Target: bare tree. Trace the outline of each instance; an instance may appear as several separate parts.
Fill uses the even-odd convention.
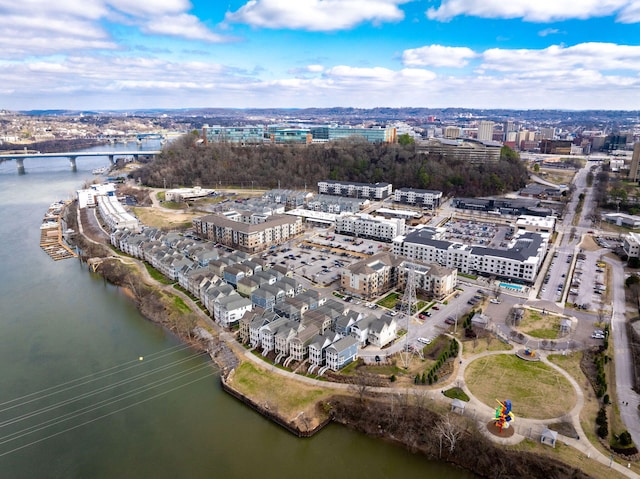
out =
[[[457,443],[462,434],[463,431],[458,422],[449,413],[440,419],[435,425],[434,428],[439,438],[440,453],[440,457],[442,457],[442,452],[443,442],[448,448],[451,455],[454,451]]]
[[[370,379],[368,374],[357,369],[356,372],[353,376],[350,385],[350,389],[357,395],[360,402],[364,402],[365,395],[368,395],[370,387]]]
[[[418,409],[422,409],[426,406],[427,392],[422,389],[413,389],[413,392],[415,404]]]

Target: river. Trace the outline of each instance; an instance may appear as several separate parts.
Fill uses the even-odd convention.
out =
[[[447,465],[427,460],[402,449],[332,424],[311,439],[298,439],[222,392],[214,365],[208,359],[183,346],[173,335],[143,318],[128,298],[74,259],[54,262],[39,248],[39,226],[50,202],[71,198],[75,190],[92,178],[91,170],[108,164],[106,157],[77,158],[77,171],[72,172],[67,159],[25,159],[26,174],[19,175],[14,161],[0,163],[0,386],[0,478],[59,478],[286,478],[303,476],[310,479],[331,477],[396,478],[470,478],[474,476]]]

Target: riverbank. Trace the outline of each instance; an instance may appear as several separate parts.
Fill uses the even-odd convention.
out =
[[[416,449],[416,443],[438,443],[443,436],[431,428],[415,429],[412,414],[401,413],[404,407],[415,407],[408,391],[389,388],[376,394],[381,397],[374,398],[356,385],[352,385],[351,390],[345,389],[341,394],[360,396],[361,402],[350,400],[347,404],[356,411],[349,415],[337,415],[332,408],[333,400],[318,396],[305,399],[304,408],[295,409],[296,403],[287,407],[281,407],[280,399],[274,396],[272,404],[266,404],[257,397],[261,387],[256,387],[252,392],[246,383],[233,383],[233,395],[255,410],[299,436],[304,437],[319,429],[315,424],[327,424],[331,419],[377,437],[382,437],[421,453],[434,460],[444,460],[458,464],[457,455],[452,454],[448,457],[430,454],[426,450]],[[130,289],[142,314],[150,320],[162,324],[190,344],[195,341],[207,350],[210,345],[193,337],[193,329],[197,326],[202,326],[214,335],[211,344],[230,350],[237,365],[220,364],[223,374],[223,381],[230,377],[243,365],[249,362],[264,362],[257,358],[247,359],[251,353],[238,344],[228,332],[223,331],[185,294],[169,285],[158,283],[150,277],[145,266],[138,261],[122,255],[115,255],[110,247],[104,245],[96,246],[101,252],[91,252],[106,257],[99,270],[105,278],[117,285]],[[398,424],[401,430],[414,431],[411,435],[394,434],[390,428],[380,428],[380,418],[363,405],[375,401],[393,408],[394,424]],[[302,377],[291,377],[291,383],[284,387],[272,386],[289,396],[300,388],[298,382],[311,382],[327,395],[337,394],[332,385]],[[465,422],[461,431],[472,439],[459,444],[470,454],[477,456],[478,443],[473,441],[482,426],[471,422]],[[448,407],[437,400],[439,413],[429,410],[438,418],[447,417]],[[494,476],[465,463],[460,461],[460,466],[489,477]],[[554,464],[557,470],[564,470],[565,465],[544,457],[544,462]],[[265,368],[280,376],[286,374],[264,363]],[[367,411],[371,414],[361,416],[361,424],[357,425],[352,418]],[[534,475],[529,472],[528,477],[565,477],[549,475]],[[501,477],[517,477],[504,472]],[[222,359],[213,354],[216,363]],[[254,377],[265,377],[259,371]],[[431,409],[435,403],[429,401]],[[226,381],[226,388],[232,382]],[[177,303],[175,297],[181,299]]]

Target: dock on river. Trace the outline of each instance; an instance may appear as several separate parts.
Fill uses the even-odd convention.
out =
[[[40,228],[41,233],[40,242],[40,247],[53,259],[57,261],[64,259],[77,257],[77,254],[63,241],[61,216],[65,206],[64,203],[57,202],[51,205],[46,213]]]

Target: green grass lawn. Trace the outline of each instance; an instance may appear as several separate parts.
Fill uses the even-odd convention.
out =
[[[145,262],[145,266],[148,272],[153,279],[163,284],[171,284],[174,282],[173,281],[166,277],[161,273],[154,268],[149,264]]]
[[[544,363],[525,361],[512,354],[505,354],[485,357],[475,360],[466,368],[465,379],[469,390],[480,400],[491,407],[497,406],[496,400],[504,400],[508,399],[512,401],[514,414],[529,418],[542,419],[558,417],[570,410],[576,403],[576,392],[564,376]]]
[[[389,309],[394,309],[399,299],[400,295],[399,293],[393,292],[395,293],[391,293],[382,299],[377,302],[378,305]]]

